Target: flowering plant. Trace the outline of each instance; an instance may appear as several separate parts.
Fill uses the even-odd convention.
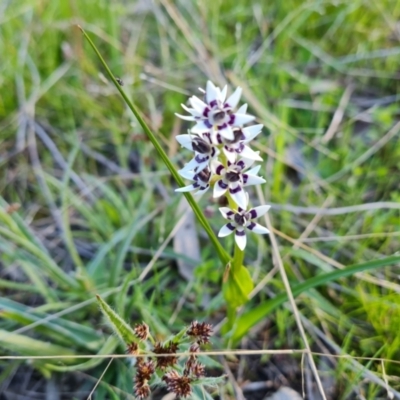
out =
[[[191,115],[187,116],[175,114],[182,119],[195,122],[194,126],[189,130],[188,134],[180,135],[176,137],[181,146],[193,152],[195,156],[178,173],[193,183],[175,190],[179,192],[193,191],[197,194],[203,194],[213,185],[213,198],[218,198],[225,195],[231,208],[223,207],[219,209],[221,213],[229,222],[220,229],[218,236],[223,237],[234,233],[236,245],[239,252],[243,252],[247,244],[246,231],[261,234],[269,233],[268,229],[253,221],[267,212],[270,206],[261,206],[248,209],[249,203],[249,196],[245,190],[247,186],[265,183],[264,179],[258,176],[260,165],[249,169],[255,161],[263,161],[258,153],[252,150],[247,144],[261,132],[263,126],[259,124],[246,127],[244,125],[254,120],[253,116],[247,114],[247,104],[242,105],[236,112],[235,109],[239,102],[242,90],[239,86],[231,96],[226,99],[227,91],[227,85],[221,90],[208,80],[205,91],[200,89],[203,94],[203,100],[193,95],[189,100],[191,107],[181,106]]]

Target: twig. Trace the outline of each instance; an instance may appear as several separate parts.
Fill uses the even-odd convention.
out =
[[[321,142],[324,144],[328,143],[334,136],[338,129],[341,122],[343,118],[345,109],[350,99],[352,93],[354,89],[354,85],[349,85],[345,90],[342,96],[338,106],[333,116],[331,123],[323,137],[321,138]]]

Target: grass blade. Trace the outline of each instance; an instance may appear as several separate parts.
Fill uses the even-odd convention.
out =
[[[392,256],[377,260],[376,260],[347,267],[347,268],[316,276],[292,287],[293,296],[296,296],[308,290],[341,278],[347,277],[366,270],[373,269],[390,265],[400,262],[400,256]],[[255,308],[239,317],[235,324],[235,330],[233,331],[232,338],[235,343],[247,333],[250,328],[265,318],[276,308],[288,300],[288,297],[286,293],[282,293],[274,298],[256,307]]]

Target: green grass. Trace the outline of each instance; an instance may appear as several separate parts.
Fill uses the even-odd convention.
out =
[[[342,352],[357,357],[378,357],[395,361],[400,358],[398,337],[400,308],[399,261],[311,288],[304,282],[324,274],[335,274],[339,267],[362,264],[396,255],[400,249],[399,134],[393,127],[397,124],[400,59],[399,31],[400,2],[390,0],[253,2],[249,1],[178,2],[132,3],[97,1],[67,2],[26,0],[22,2],[4,2],[0,16],[0,220],[0,344],[2,355],[25,355],[28,364],[19,360],[0,360],[0,392],[17,391],[12,379],[34,368],[35,374],[25,390],[44,377],[65,392],[77,387],[76,399],[88,394],[108,364],[108,359],[31,360],[37,354],[107,354],[124,352],[102,318],[94,296],[98,293],[131,324],[144,320],[163,339],[175,333],[194,318],[218,324],[224,317],[221,283],[224,267],[199,225],[201,257],[191,289],[177,271],[175,261],[181,258],[193,263],[192,254],[176,254],[169,242],[145,277],[138,278],[179,220],[176,210],[181,196],[174,193],[175,183],[114,86],[76,25],[80,25],[88,32],[115,75],[124,80],[124,88],[156,135],[173,164],[180,167],[189,154],[178,151],[173,137],[188,128],[174,116],[188,96],[210,79],[219,84],[242,85],[250,110],[266,128],[257,143],[265,161],[261,169],[268,182],[262,187],[268,202],[285,206],[337,208],[370,203],[390,202],[389,206],[334,215],[295,212],[273,208],[270,213],[279,238],[280,251],[292,286],[307,287],[296,299],[310,340],[317,349],[323,342],[332,353]],[[393,362],[355,360],[339,359],[331,368],[339,399],[351,399],[358,393],[370,400],[386,396],[386,391],[367,372],[386,381],[399,392],[400,365]],[[257,343],[258,348],[303,347],[287,303],[280,304],[257,320],[270,337],[267,344],[252,324],[242,326],[244,337]],[[115,359],[97,387],[94,398],[132,398],[132,370],[124,359]],[[258,284],[273,267],[269,238],[253,238],[246,253],[246,264]],[[275,274],[241,311],[244,318],[285,295],[281,278]],[[351,99],[343,105],[343,117],[329,142],[323,139],[345,92],[350,86]],[[222,222],[215,206],[205,198],[198,204],[216,211],[210,222],[215,233]],[[307,232],[302,249],[280,236],[279,232],[294,239]],[[224,340],[214,338],[213,349],[224,349]],[[14,214],[6,211],[13,202],[22,205]],[[232,242],[225,238],[221,245],[230,253]],[[260,201],[253,192],[253,203]]]

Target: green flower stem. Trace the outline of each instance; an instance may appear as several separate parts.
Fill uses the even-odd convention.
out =
[[[234,255],[231,265],[231,270],[234,275],[242,267],[244,258],[244,251],[241,250],[238,246],[235,240]],[[230,209],[238,211],[237,210],[238,208],[236,204],[231,197],[229,193],[229,191],[227,191],[226,197],[227,197]]]
[[[82,27],[78,26],[94,51],[105,69],[108,75],[123,98],[125,102],[135,116],[147,136],[152,143],[161,158],[165,164],[180,187],[185,186],[183,181],[156,138],[143,119],[134,104],[128,97],[116,79],[95,45]],[[202,212],[200,208],[190,193],[185,192],[184,195],[200,223],[204,228],[216,250],[221,261],[225,265],[229,263],[231,259],[230,257],[223,248],[213,231],[208,221]]]

